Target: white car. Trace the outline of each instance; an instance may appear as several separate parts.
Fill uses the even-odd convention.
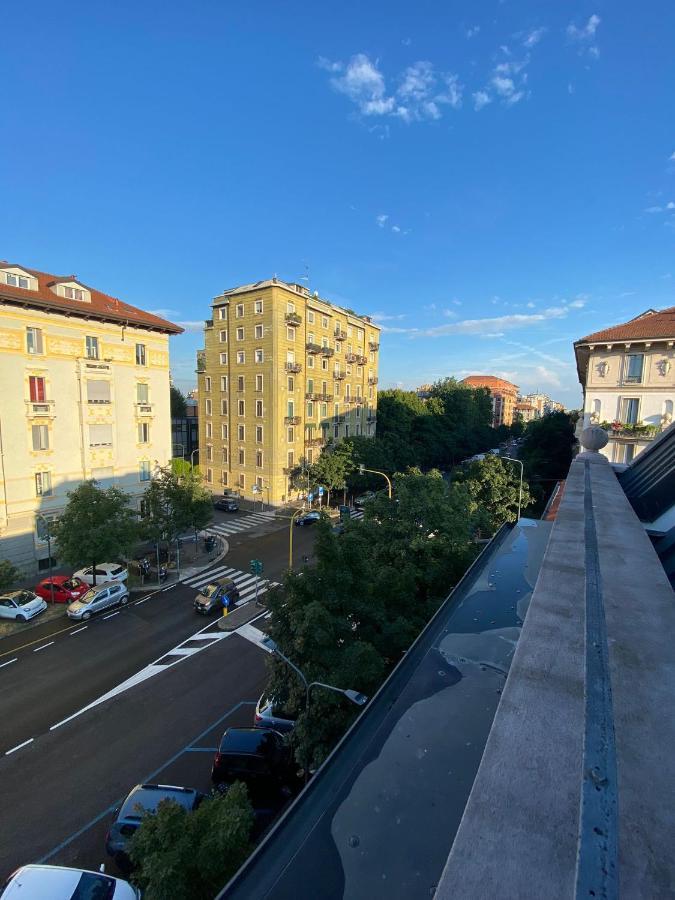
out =
[[[75,897],[80,898],[106,898],[106,900],[139,900],[141,893],[124,880],[99,872],[57,866],[41,865],[25,865],[15,871],[9,878],[0,894],[1,900],[61,900],[71,900]]]
[[[5,593],[0,595],[0,618],[12,619],[18,622],[25,622],[43,612],[47,607],[46,601],[39,597],[31,591],[25,590],[18,590]]]
[[[117,563],[100,563],[95,566],[96,583],[113,582],[123,582],[127,580],[128,576],[128,571],[126,567]],[[94,567],[88,567],[75,572],[72,576],[79,578],[91,586],[94,582]]]

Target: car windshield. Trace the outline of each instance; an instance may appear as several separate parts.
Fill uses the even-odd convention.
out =
[[[110,569],[112,575],[118,575],[124,572],[124,567],[120,566],[115,566]]]
[[[109,876],[87,872],[83,872],[73,892],[70,897],[70,900],[111,900],[115,892],[115,880]]]
[[[88,604],[95,600],[99,596],[99,592],[92,589],[90,589],[77,601],[84,604]]]
[[[26,605],[31,602],[35,599],[31,593],[27,592],[22,592],[14,598],[18,605],[22,606]]]
[[[213,597],[218,591],[220,586],[216,583],[211,583],[205,588],[201,592],[204,597],[209,598]]]

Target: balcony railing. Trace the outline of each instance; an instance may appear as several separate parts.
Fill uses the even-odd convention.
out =
[[[360,358],[358,354],[352,352],[345,355],[345,359],[347,363],[357,363]]]
[[[301,416],[285,416],[284,419],[284,425],[299,425],[301,421]]]
[[[299,373],[302,369],[302,365],[299,363],[295,363],[287,362],[285,365],[285,370],[290,373]]]
[[[285,321],[288,325],[293,326],[298,326],[302,324],[302,320],[299,314],[293,312],[285,314]]]
[[[370,351],[375,352],[379,350],[380,345],[378,342],[370,341],[369,340],[368,345]]]
[[[346,376],[346,372],[342,371],[338,371],[333,373],[333,379],[336,380],[341,381],[339,380],[344,380]]]
[[[371,385],[375,385],[378,383],[378,379],[376,376],[372,376],[368,378],[368,384]]]
[[[320,352],[322,356],[327,357],[331,357],[335,354],[333,353],[335,352],[333,348],[326,346],[322,346]]]
[[[315,437],[307,438],[305,442],[307,446],[312,447],[320,446],[324,444],[324,438],[321,436]]]
[[[136,414],[139,416],[153,416],[153,404],[149,403],[135,403]]]
[[[316,354],[321,352],[323,348],[318,344],[311,342],[307,342],[306,347],[306,351],[311,354]]]
[[[283,468],[283,474],[288,475],[286,476],[291,475],[295,468],[294,466],[290,467],[288,467],[288,466]]]
[[[307,391],[305,395],[306,399],[312,401],[319,400],[321,396],[321,394],[317,392],[311,391]]]
[[[346,332],[337,327],[334,332],[334,336],[336,340],[342,341],[346,340],[347,336]]]
[[[33,417],[54,417],[54,402],[50,401],[32,402],[34,401],[26,401],[27,415]]]

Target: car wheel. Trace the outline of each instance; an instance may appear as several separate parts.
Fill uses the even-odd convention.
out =
[[[26,623],[26,618],[23,614],[19,614],[15,617],[15,621],[22,623]]]
[[[127,594],[127,596],[124,596],[120,601],[120,606],[121,604],[123,606],[127,604],[129,599]]]
[[[90,612],[86,612],[82,615],[82,619],[84,620],[88,620],[91,616],[91,614]]]

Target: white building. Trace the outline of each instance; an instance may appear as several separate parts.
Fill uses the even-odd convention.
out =
[[[579,379],[584,392],[584,399],[582,428],[596,423],[607,429],[610,439],[603,452],[613,463],[629,463],[662,430],[672,422],[675,396],[675,306],[661,311],[648,310],[630,321],[586,336],[574,344]]]
[[[92,477],[105,486],[114,484],[133,495],[137,507],[156,464],[166,465],[171,457],[171,425],[169,391],[169,334],[181,333],[180,327],[82,284],[73,276],[54,276],[0,260],[0,514],[0,559],[8,559],[28,573],[48,564],[42,516],[49,520],[65,507],[68,492]]]

